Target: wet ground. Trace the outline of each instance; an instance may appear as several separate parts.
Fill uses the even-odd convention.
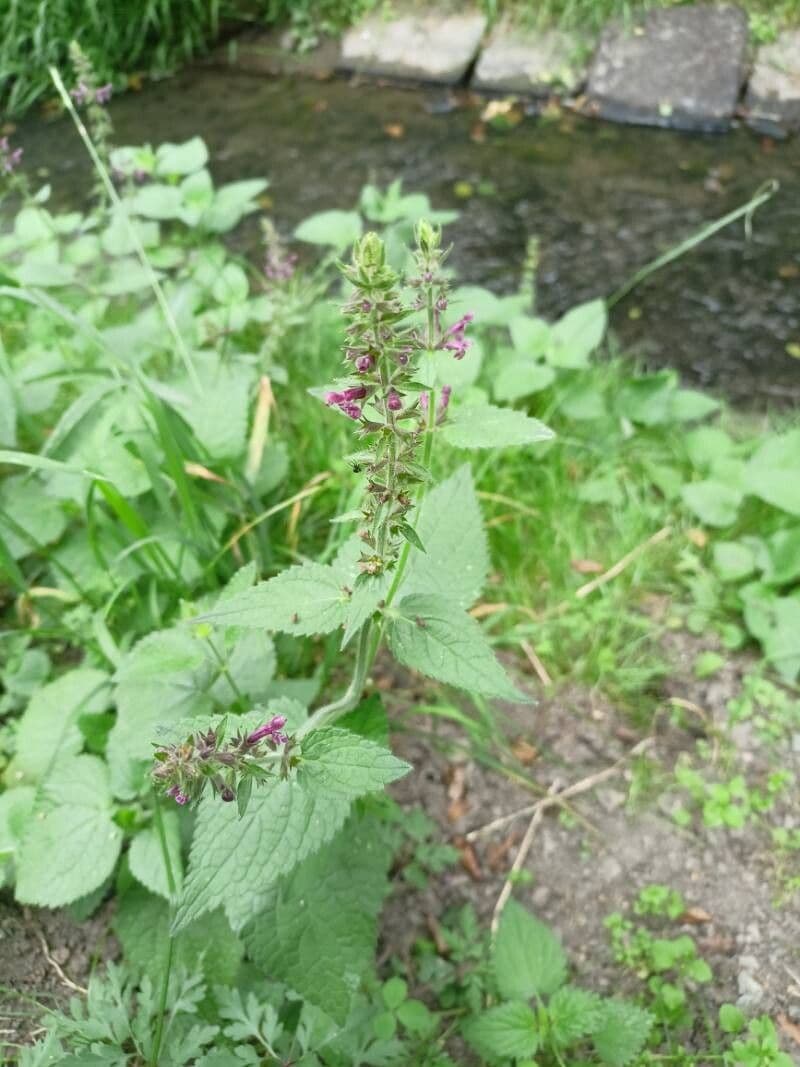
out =
[[[223,70],[197,69],[119,97],[111,107],[120,144],[180,140],[199,132],[211,147],[213,172],[220,179],[268,176],[276,221],[286,229],[316,210],[353,207],[363,183],[402,177],[407,189],[427,191],[436,208],[459,208],[463,214],[450,230],[462,277],[503,292],[515,286],[529,236],[541,239],[540,310],[555,316],[577,301],[611,293],[640,266],[750,198],[765,180],[779,179],[781,191],[757,213],[750,241],[739,222],[642,285],[615,309],[612,322],[623,345],[651,366],[677,366],[686,378],[725,394],[740,403],[764,408],[800,399],[800,360],[787,354],[787,345],[800,345],[800,140],[777,143],[741,129],[720,137],[614,126],[569,115],[526,117],[512,128],[500,132],[479,123],[485,100],[446,92],[331,81],[269,79]],[[84,154],[68,120],[29,120],[17,134],[31,164],[49,169],[51,180],[73,200],[88,186]],[[459,199],[458,183],[469,183],[475,195]]]

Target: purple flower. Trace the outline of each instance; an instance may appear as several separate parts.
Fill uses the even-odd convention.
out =
[[[441,346],[446,350],[452,351],[455,359],[462,359],[471,344],[465,337],[465,328],[474,320],[474,312],[468,312],[445,332],[445,339]]]
[[[367,394],[367,390],[365,386],[349,387],[341,394],[343,401],[350,402],[366,398]]]
[[[71,90],[70,94],[74,102],[79,106],[81,106],[89,100],[91,96],[91,91],[87,85],[81,81],[76,87]]]
[[[182,806],[188,803],[189,799],[188,795],[184,794],[181,790],[179,786],[175,785],[166,791],[166,795],[171,798],[175,799],[176,803]]]
[[[392,388],[387,395],[386,406],[389,411],[396,412],[402,409],[402,401],[400,395]]]
[[[444,413],[448,406],[452,390],[449,385],[444,385],[442,388],[439,409],[440,413]]]
[[[448,301],[446,295],[440,295],[437,299],[435,304],[436,310],[442,312],[446,310],[448,306]]]
[[[149,176],[147,171],[141,168],[136,168],[133,172],[133,178],[136,183],[142,183],[146,181]]]
[[[352,403],[346,403],[340,406],[341,410],[349,417],[354,420],[360,420],[362,413],[362,409],[358,404]]]
[[[112,94],[112,85],[110,82],[98,88],[95,92],[95,102],[100,105],[105,105],[110,101]]]
[[[357,358],[355,362],[356,370],[360,373],[365,373],[371,370],[373,365],[373,358],[369,355],[362,355]]]
[[[281,744],[286,743],[287,737],[280,732],[287,721],[285,716],[280,715],[276,715],[267,723],[258,728],[247,736],[246,741],[247,745],[255,745],[265,738],[272,740],[277,744]]]
[[[234,790],[227,786],[224,786],[220,791],[220,795],[221,799],[225,802],[232,802],[235,798],[235,794]]]
[[[332,391],[325,394],[325,403],[329,406],[340,406],[344,401],[343,393]]]
[[[0,139],[0,169],[3,173],[8,174],[12,173],[19,165],[21,161],[23,152],[22,148],[11,149],[7,136]]]

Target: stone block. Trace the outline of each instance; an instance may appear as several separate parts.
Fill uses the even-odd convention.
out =
[[[595,114],[613,121],[713,132],[727,129],[736,107],[745,77],[748,24],[744,12],[732,5],[699,4],[653,10],[632,26],[612,22],[604,31],[590,70],[588,89],[589,104]]]
[[[486,17],[477,12],[461,14],[433,13],[421,14],[409,13],[388,19],[370,15],[346,32],[342,40],[339,65],[341,69],[371,75],[454,85],[462,80],[477,54],[486,26]]]
[[[471,84],[475,89],[524,94],[542,98],[557,94],[575,94],[585,82],[589,50],[588,39],[579,34],[555,29],[538,30],[519,27],[508,21],[502,21],[492,32],[479,57]]]

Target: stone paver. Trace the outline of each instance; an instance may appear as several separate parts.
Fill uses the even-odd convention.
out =
[[[564,31],[524,29],[504,20],[492,32],[479,57],[471,84],[475,89],[520,93],[545,98],[555,93],[576,93],[585,81],[589,54],[588,41],[581,35]]]
[[[346,32],[343,38],[339,65],[341,69],[366,74],[449,84],[457,83],[463,78],[477,53],[486,27],[486,18],[477,12],[465,14],[405,14],[392,19],[370,16]]]
[[[588,86],[589,103],[594,113],[614,121],[705,131],[719,131],[728,128],[744,81],[748,30],[747,17],[738,7],[723,5],[699,4],[692,6],[652,10],[633,29],[614,23],[605,28],[591,68]]]
[[[783,31],[775,42],[761,46],[757,53],[746,96],[746,105],[752,119],[756,122],[772,122],[792,127],[800,127],[800,29]]]

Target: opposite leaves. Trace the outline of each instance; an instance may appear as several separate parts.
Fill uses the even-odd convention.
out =
[[[478,623],[461,609],[459,605],[440,596],[414,594],[403,598],[398,607],[389,614],[388,642],[393,654],[403,664],[437,680],[492,698],[526,702],[531,699],[515,687],[496,658]]]

